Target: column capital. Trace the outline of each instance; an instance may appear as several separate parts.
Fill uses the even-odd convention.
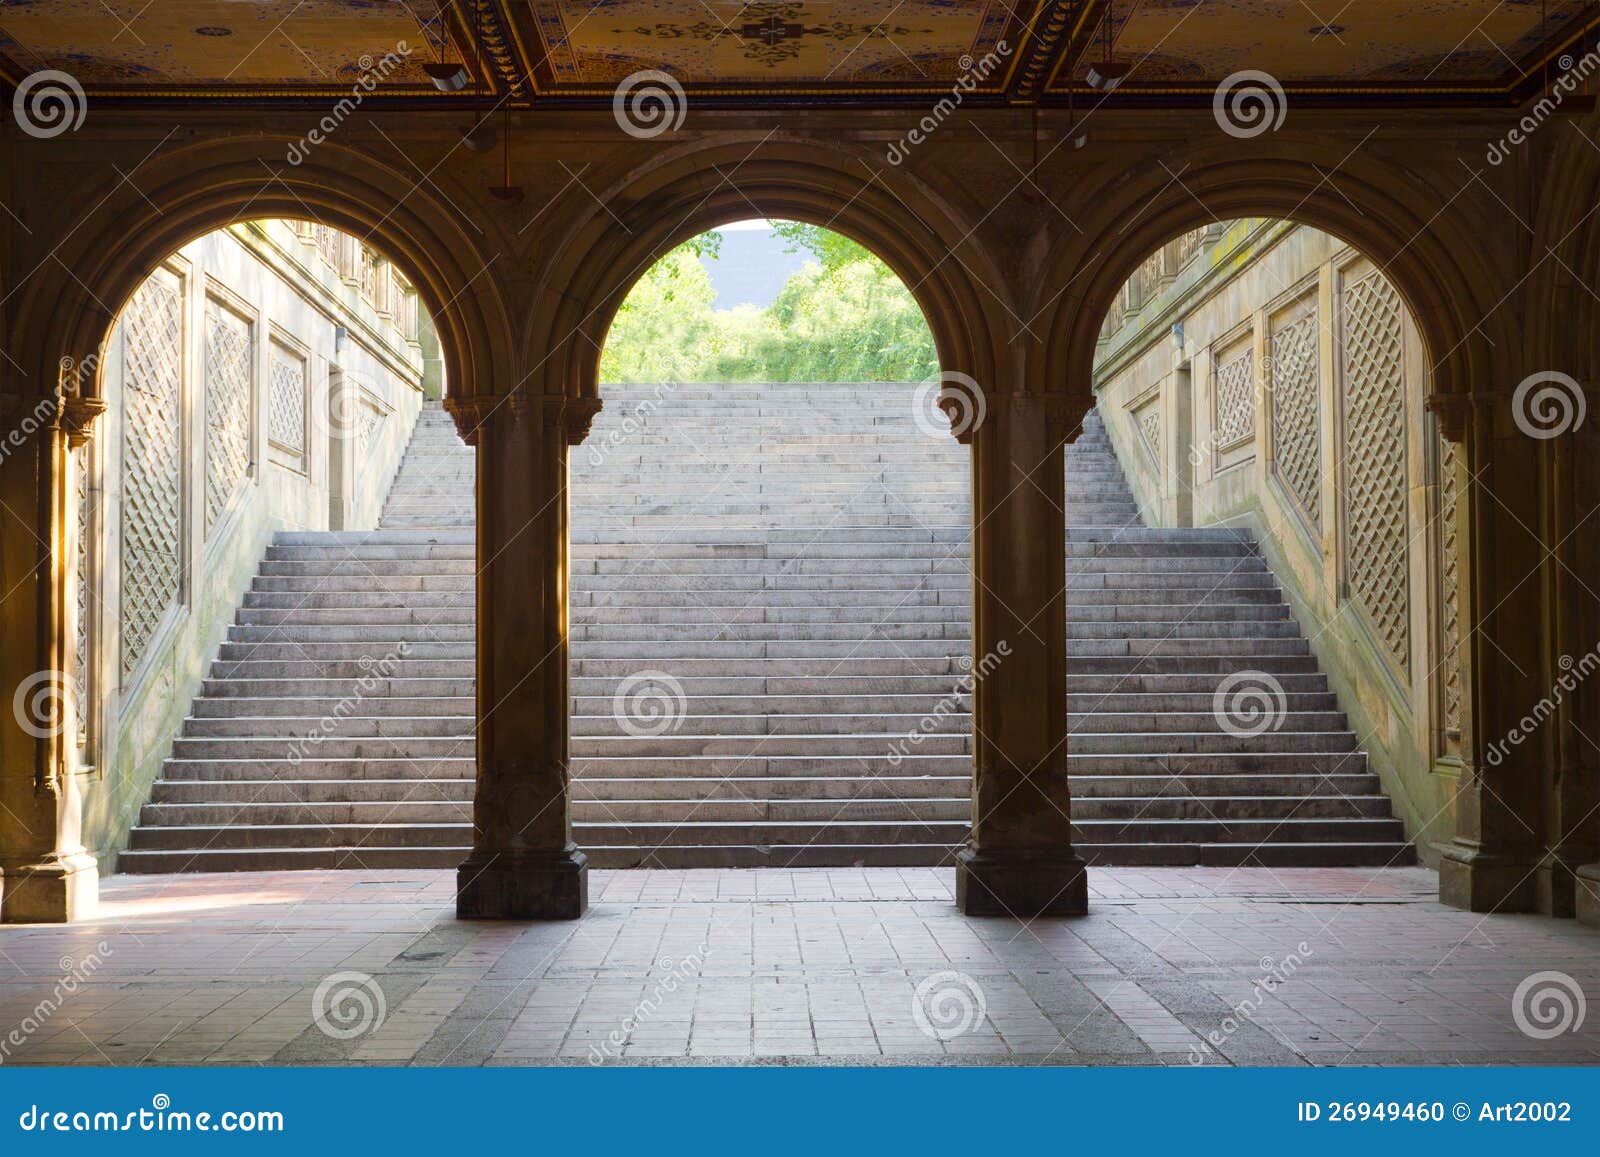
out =
[[[509,422],[515,419],[514,403],[509,395],[475,395],[468,397],[446,397],[442,407],[452,416],[462,441],[476,447],[480,430],[495,421]]]
[[[1485,399],[1480,395],[1451,392],[1436,392],[1426,395],[1425,410],[1435,416],[1440,432],[1446,440],[1458,445],[1463,443],[1474,406]]]
[[[546,426],[559,425],[565,428],[568,446],[578,445],[587,438],[594,419],[602,409],[603,403],[599,397],[577,397],[548,395],[541,397],[542,415],[542,424]]]
[[[75,395],[66,395],[60,401],[58,424],[65,436],[69,448],[76,449],[84,445],[92,438],[95,425],[108,406],[104,398]]]
[[[1096,404],[1092,393],[1051,392],[1007,392],[994,395],[991,402],[994,409],[1002,410],[1014,421],[1039,424],[1051,437],[1069,442],[1074,441],[1081,430],[1083,419]],[[977,427],[973,426],[960,440],[967,442]]]

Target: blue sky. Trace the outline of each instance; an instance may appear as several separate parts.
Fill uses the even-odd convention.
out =
[[[717,292],[714,308],[730,309],[742,304],[750,304],[760,308],[769,305],[791,274],[801,268],[810,257],[807,252],[785,253],[787,243],[775,236],[769,224],[762,219],[734,223],[717,229],[722,235],[721,257],[716,260],[702,259]]]

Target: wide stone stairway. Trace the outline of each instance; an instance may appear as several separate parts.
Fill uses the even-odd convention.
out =
[[[919,421],[910,385],[607,386],[604,411],[572,460],[572,745],[576,839],[597,866],[791,866],[949,863],[970,822],[970,615],[968,450]],[[441,409],[424,410],[376,532],[278,534],[118,864],[127,871],[456,866],[469,846],[473,761],[473,456]],[[1067,453],[1070,743],[1075,839],[1086,859],[1119,864],[1365,865],[1412,862],[1405,834],[1252,540],[1232,529],[1165,530],[1143,527],[1098,417]],[[1233,685],[1274,695],[1266,724],[1216,709]]]

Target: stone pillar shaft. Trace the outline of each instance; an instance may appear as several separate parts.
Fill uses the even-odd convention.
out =
[[[1477,396],[1454,407],[1459,413],[1440,413],[1445,435],[1464,442],[1468,466],[1461,492],[1463,517],[1471,518],[1470,555],[1462,609],[1463,647],[1468,654],[1473,721],[1456,798],[1455,837],[1440,853],[1440,896],[1443,903],[1473,911],[1531,911],[1536,907],[1541,782],[1545,780],[1545,752],[1550,736],[1537,730],[1520,741],[1510,742],[1523,717],[1546,694],[1541,582],[1528,574],[1545,552],[1534,529],[1540,525],[1539,443],[1517,428],[1504,399]]]
[[[569,919],[581,916],[587,905],[586,857],[572,842],[569,781],[568,522],[568,446],[579,421],[582,435],[599,404],[549,399],[491,398],[451,406],[464,437],[477,446],[477,769],[473,852],[458,870],[458,915],[464,918]]]
[[[92,915],[98,903],[98,873],[95,859],[82,844],[82,785],[66,758],[75,717],[71,702],[74,663],[68,590],[75,503],[72,447],[84,441],[104,404],[56,393],[54,400],[33,410],[33,432],[0,459],[0,637],[0,684],[7,698],[0,712],[0,922],[64,922]]]
[[[958,858],[957,903],[965,914],[1026,916],[1080,914],[1087,909],[1086,869],[1072,847],[1067,771],[1064,448],[1088,403],[1073,408],[1065,398],[1015,394],[989,399],[986,418],[972,433],[974,610],[973,629],[974,808],[972,837]]]

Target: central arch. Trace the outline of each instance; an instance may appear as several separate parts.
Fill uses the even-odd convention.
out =
[[[910,288],[932,331],[942,369],[968,374],[986,389],[1001,389],[1011,368],[1001,362],[1016,311],[998,266],[954,208],[906,174],[877,172],[862,154],[808,144],[754,141],[683,148],[625,175],[615,186],[595,190],[595,206],[540,273],[544,287],[521,341],[528,391],[539,394],[597,398],[601,349],[612,320],[634,282],[663,255],[689,238],[737,220],[758,217],[794,220],[835,230],[871,250]]]

